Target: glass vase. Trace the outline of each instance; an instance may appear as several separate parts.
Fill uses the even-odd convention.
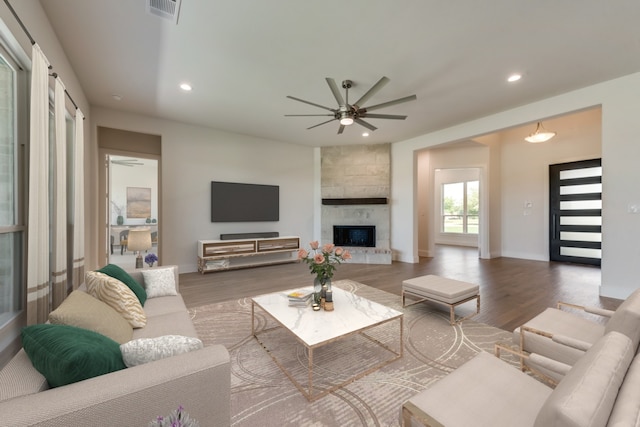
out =
[[[322,285],[321,281],[319,277],[315,277],[317,278],[314,278],[314,293],[313,295],[314,303],[319,304],[320,304],[321,298]]]

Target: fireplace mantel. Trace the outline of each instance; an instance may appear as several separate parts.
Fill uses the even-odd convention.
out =
[[[380,198],[322,198],[322,205],[370,205],[381,204],[386,205],[388,202],[387,198],[384,197]]]

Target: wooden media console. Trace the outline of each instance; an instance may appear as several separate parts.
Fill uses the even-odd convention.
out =
[[[297,261],[295,254],[300,247],[298,236],[286,236],[274,238],[257,238],[230,240],[198,240],[198,271],[203,274],[211,272],[252,267],[264,265],[288,263]]]

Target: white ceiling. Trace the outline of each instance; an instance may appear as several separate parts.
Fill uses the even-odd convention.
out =
[[[232,132],[314,146],[399,141],[603,81],[640,71],[640,0],[396,0],[304,1],[294,0],[183,0],[177,25],[146,12],[146,0],[40,0],[92,106],[100,106],[206,126]],[[305,129],[328,119],[324,117],[283,117],[287,114],[321,114],[327,111],[285,98],[290,95],[333,108],[337,105],[324,79],[354,80],[349,99],[356,100],[384,75],[391,81],[368,102],[368,106],[416,93],[418,100],[374,111],[378,113],[409,115],[405,121],[366,119],[379,128],[365,140],[361,135],[365,128],[355,124],[337,136],[337,121],[309,130]],[[507,84],[506,77],[515,71],[524,74],[520,83]],[[177,87],[183,80],[192,84],[193,92],[185,93]],[[113,93],[122,96],[122,101],[113,100]]]

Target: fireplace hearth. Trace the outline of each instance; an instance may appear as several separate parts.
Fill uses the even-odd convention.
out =
[[[333,241],[336,246],[359,247],[376,247],[376,227],[372,225],[359,225],[355,226],[339,225],[333,225]]]

